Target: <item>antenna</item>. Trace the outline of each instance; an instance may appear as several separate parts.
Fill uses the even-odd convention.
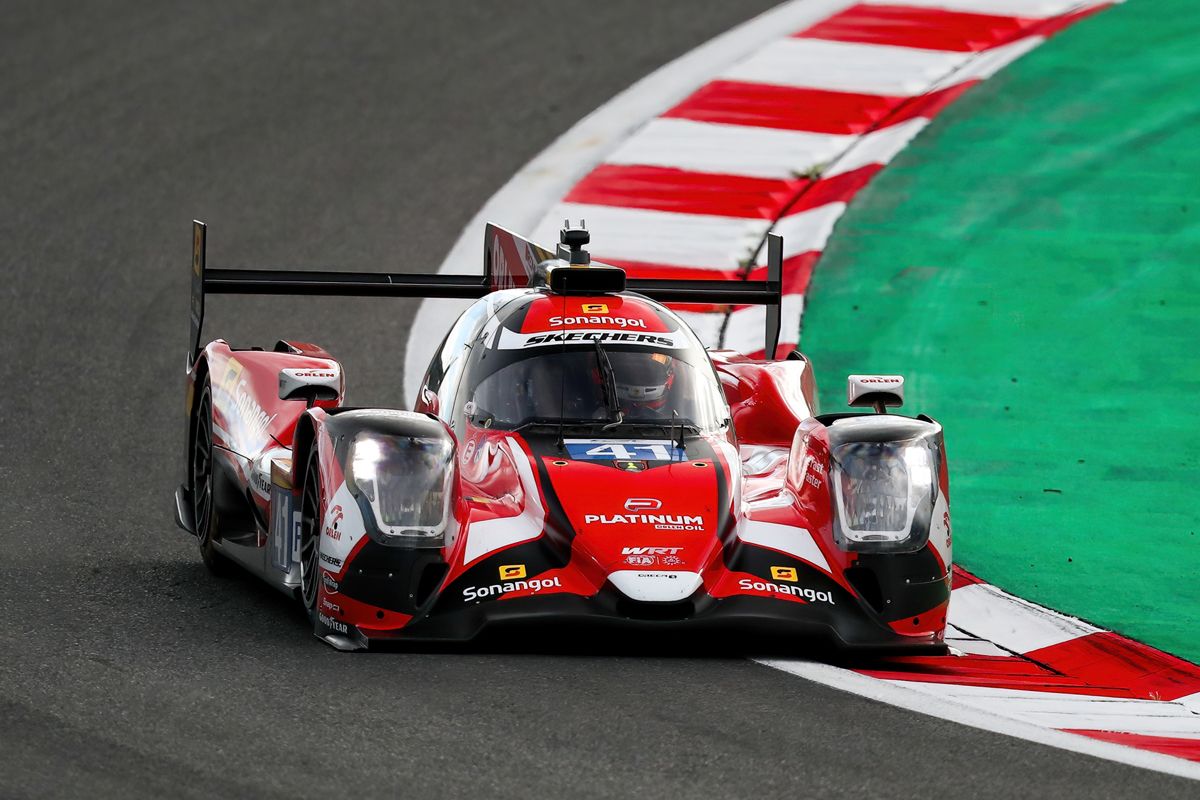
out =
[[[568,248],[568,259],[571,266],[587,266],[590,262],[590,254],[583,246],[590,243],[590,234],[586,228],[586,221],[581,219],[579,227],[571,227],[570,220],[564,220],[564,225],[560,232],[560,244]]]

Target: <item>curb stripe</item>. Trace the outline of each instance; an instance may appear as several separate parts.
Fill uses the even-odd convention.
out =
[[[1158,753],[1200,763],[1200,741],[1195,740],[1095,730],[1063,729],[1067,732],[1085,736],[1103,741]]]
[[[882,123],[906,98],[853,92],[843,92],[814,88],[717,80],[702,87],[683,102],[666,112],[662,117],[689,119],[695,121],[797,130],[844,135],[859,135]]]
[[[650,106],[645,93],[629,92],[581,123],[512,180],[480,213],[529,232],[535,240],[553,241],[564,217],[586,218],[596,235],[596,259],[620,263],[636,275],[734,277],[756,274],[765,231],[781,230],[787,250],[784,341],[795,344],[810,274],[845,204],[941,110],[978,81],[986,79],[1063,27],[1109,4],[1066,0],[911,0],[907,2],[812,0],[781,7],[684,59],[695,72],[710,53],[735,48],[742,54],[691,95],[679,90],[680,70],[659,83],[667,100],[648,114],[633,114]],[[936,716],[1172,774],[1199,777],[1195,744],[1200,738],[1200,668],[1108,631],[1021,600],[956,568],[946,642],[962,656],[896,658],[860,672],[798,661],[761,662],[807,678]],[[760,306],[706,314],[693,305],[681,313],[705,341],[750,352],[760,349],[765,312]],[[516,203],[522,215],[535,214],[530,197],[552,210],[536,225],[513,223],[513,212],[495,213]],[[444,264],[472,272],[479,261],[461,258],[477,247],[463,238]],[[768,26],[781,19],[793,20],[792,34],[772,40]],[[451,306],[432,302],[421,308],[428,325]],[[945,32],[944,22],[954,22],[949,36],[912,29],[917,22]],[[598,151],[595,140],[613,143],[606,159]],[[634,131],[628,123],[659,114]],[[410,363],[405,376],[411,389],[415,371]],[[463,235],[477,241],[479,223]],[[563,170],[577,170],[572,180],[561,180]]]
[[[1113,743],[1200,762],[1200,667],[1131,639],[1015,597],[956,567],[953,582],[947,643],[962,654],[950,657],[924,656],[893,658],[876,668],[855,670],[858,674],[992,714]],[[786,667],[790,662],[782,661],[770,665]]]
[[[757,54],[721,74],[724,80],[887,96],[914,96],[924,93],[933,83],[950,75],[971,57],[967,54],[917,50],[905,48],[805,39],[782,39],[769,45]]]
[[[906,6],[864,4],[855,6],[831,17],[795,35],[799,38],[811,38],[946,51],[977,52],[1010,42],[1039,21],[1014,17]]]
[[[783,312],[785,346],[794,344],[811,271],[847,202],[939,112],[971,86],[1044,41],[1044,35],[1096,7],[1071,12],[1067,20],[1020,18],[878,4],[848,8],[730,69],[641,128],[571,189],[545,220],[539,234],[550,237],[562,218],[586,218],[597,231],[596,257],[645,276],[664,277],[700,272],[727,277],[757,272],[763,233],[770,228],[783,234],[789,260]],[[1200,678],[1192,666],[1089,624],[1014,597],[959,570],[953,583],[948,643],[963,656],[898,658],[860,674],[1024,723],[1061,730],[1119,734],[1118,743],[1188,758],[1192,739],[1200,739],[1200,716],[1175,699],[1200,691]],[[706,341],[760,356],[763,308],[734,308],[721,326],[704,307],[692,306],[681,314]]]

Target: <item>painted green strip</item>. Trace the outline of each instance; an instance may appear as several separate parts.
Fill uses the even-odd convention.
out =
[[[1200,9],[1193,0],[1133,1],[1072,27],[958,101],[868,187],[841,221],[814,279],[803,329],[803,349],[815,358],[826,412],[844,407],[844,376],[851,372],[902,372],[908,376],[909,412],[927,412],[945,424],[951,460],[956,559],[1007,590],[1200,661]]]

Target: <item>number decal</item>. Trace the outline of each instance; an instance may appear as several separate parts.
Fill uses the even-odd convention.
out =
[[[683,461],[686,457],[684,451],[668,440],[566,440],[565,445],[570,456],[575,460],[594,461]]]

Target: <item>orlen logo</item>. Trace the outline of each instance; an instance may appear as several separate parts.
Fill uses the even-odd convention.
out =
[[[865,384],[895,384],[899,382],[896,378],[874,377],[859,377],[858,382]]]
[[[335,541],[340,541],[341,531],[337,529],[338,523],[343,519],[344,515],[343,511],[340,505],[335,505],[331,511],[331,521],[325,526],[324,534],[331,539]]]
[[[331,380],[338,377],[338,373],[334,371],[302,370],[296,370],[291,372],[292,377],[303,379],[314,379]]]
[[[646,511],[654,511],[659,510],[662,506],[661,501],[651,498],[630,498],[625,501],[624,508],[628,511],[636,513]]]

